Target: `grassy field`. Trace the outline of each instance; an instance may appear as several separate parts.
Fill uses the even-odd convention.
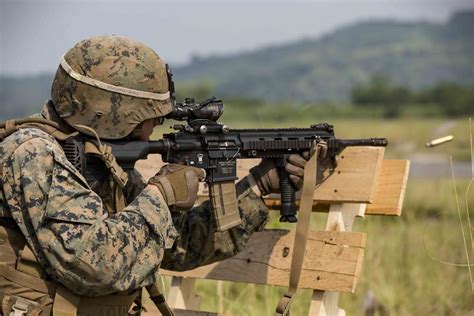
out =
[[[382,308],[377,315],[474,315],[474,290],[471,286],[468,268],[444,264],[439,261],[465,264],[466,260],[452,182],[449,178],[409,178],[403,213],[401,217],[370,216],[356,221],[354,230],[367,232],[368,238],[362,273],[355,294],[342,293],[339,302],[348,315],[364,315],[363,307],[368,295],[372,295]],[[234,128],[306,126],[323,120],[335,124],[337,136],[345,138],[373,137],[387,137],[390,142],[385,158],[406,158],[415,155],[430,157],[440,155],[446,156],[453,155],[456,160],[469,160],[469,118],[455,119],[430,118],[422,119],[403,118],[392,120],[354,117],[350,119],[322,117],[308,113],[289,114],[292,121],[283,118],[261,119],[263,114],[257,110],[245,120],[239,114],[225,113],[222,121]],[[275,304],[286,289],[252,285],[202,280],[197,282],[197,292],[203,299],[202,310],[221,311],[233,315],[273,315]],[[465,205],[469,205],[474,225],[474,188],[465,196],[468,180],[459,180],[457,184],[465,232],[468,233]],[[293,315],[304,315],[308,311],[311,292],[307,290],[300,290],[292,308]],[[429,150],[424,147],[425,141],[451,133],[455,138],[454,142]],[[322,228],[325,223],[325,214],[313,214],[312,229]],[[267,227],[280,227],[275,214]],[[474,261],[474,249],[468,240],[471,261]],[[162,128],[156,131],[155,137],[170,130]]]

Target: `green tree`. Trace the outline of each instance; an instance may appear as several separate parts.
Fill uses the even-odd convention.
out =
[[[383,107],[385,116],[388,117],[399,117],[402,106],[407,103],[412,99],[412,92],[406,87],[393,85],[387,77],[379,75],[376,75],[371,77],[370,81],[365,85],[356,86],[351,93],[351,99],[353,104],[357,106],[370,107]]]
[[[437,104],[444,113],[450,116],[471,115],[474,113],[474,86],[464,86],[454,83],[447,82],[439,84],[422,94],[426,101]]]

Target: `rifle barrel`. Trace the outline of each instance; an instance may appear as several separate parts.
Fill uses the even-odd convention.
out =
[[[354,146],[369,146],[382,147],[386,147],[388,144],[388,140],[385,138],[371,138],[369,139],[339,139],[337,143],[343,147]]]

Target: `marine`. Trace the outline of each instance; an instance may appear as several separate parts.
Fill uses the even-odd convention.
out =
[[[0,300],[2,315],[126,315],[140,313],[140,289],[154,285],[160,267],[179,271],[188,270],[233,256],[242,249],[253,232],[262,230],[267,222],[268,210],[261,197],[267,193],[279,192],[279,172],[271,160],[265,160],[235,185],[241,224],[225,231],[217,231],[209,200],[195,207],[199,180],[203,180],[205,173],[202,169],[171,164],[165,166],[147,182],[136,170],[124,172],[116,162],[110,147],[101,144],[101,140],[148,140],[153,130],[173,108],[174,90],[169,68],[151,48],[130,38],[106,35],[86,39],[78,43],[63,56],[52,84],[51,97],[37,116],[18,120],[9,120],[0,125]],[[300,187],[307,156],[291,155],[286,167],[296,188]]]

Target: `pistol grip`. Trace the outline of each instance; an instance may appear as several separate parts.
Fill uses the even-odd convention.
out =
[[[284,168],[280,168],[280,185],[281,199],[280,214],[281,216],[279,222],[297,222],[295,200],[296,202],[296,194],[294,189],[291,183],[288,172]]]

